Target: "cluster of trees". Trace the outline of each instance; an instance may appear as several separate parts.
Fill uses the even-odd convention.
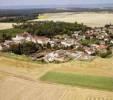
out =
[[[11,35],[3,33],[4,34],[0,34],[0,42],[5,42],[5,40],[11,40]]]
[[[108,49],[104,49],[100,51],[96,52],[98,53],[96,54],[102,58],[106,58],[111,56],[112,55],[112,51],[109,47]]]
[[[81,24],[76,23],[78,22],[72,23],[60,22],[46,21],[44,22],[29,22],[21,24],[15,25],[14,24],[14,28],[24,29],[28,31],[26,32],[32,33],[30,34],[42,36],[52,37],[56,35],[61,35],[66,34],[70,35],[75,31],[85,31],[91,27],[86,27],[88,26]]]
[[[7,51],[9,51],[16,54],[20,55],[24,54],[25,55],[29,55],[38,51],[41,50],[42,46],[41,48],[41,45],[33,43],[34,42],[23,42],[25,43],[15,44],[11,45],[9,50]]]
[[[6,40],[10,40],[12,37],[17,36],[15,35],[23,32],[26,30],[11,28],[13,29],[10,29],[0,30],[0,42],[4,42]]]
[[[15,22],[20,23],[21,22],[25,22],[29,20],[32,20],[38,18],[38,15],[25,15],[27,16],[23,15],[25,16],[16,16],[2,17],[0,18],[0,22]]]
[[[85,46],[90,46],[92,44],[99,44],[99,40],[97,39],[83,39],[85,40],[80,40],[80,43]]]

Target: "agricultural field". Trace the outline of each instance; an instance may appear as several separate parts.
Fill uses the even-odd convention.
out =
[[[79,13],[71,12],[66,12],[64,13],[50,13],[40,14],[39,19],[35,19],[34,21],[52,21],[50,20],[54,21],[58,21],[71,22],[71,23],[76,22],[76,21],[80,23],[85,23],[83,24],[93,27],[105,26],[103,25],[107,24],[111,24],[109,23],[113,24],[113,13],[101,12],[98,13],[94,12],[77,12]]]
[[[59,68],[58,66],[56,69],[53,70],[57,71],[66,72],[70,72],[74,73],[73,72],[85,74],[90,75],[104,76],[107,77],[113,77],[113,57],[107,58],[103,58],[97,57],[97,58],[90,62],[86,61],[75,61],[77,60],[73,61],[75,60],[65,63],[61,64]]]
[[[57,83],[67,85],[76,86],[87,87],[91,88],[100,89],[106,90],[113,91],[113,79],[109,77],[95,76],[80,74],[72,73],[56,72],[48,72],[48,73],[41,77],[41,80],[49,82]]]
[[[11,53],[0,53],[0,100],[113,100],[113,57],[107,58],[103,58],[97,57],[92,61],[80,61],[74,60],[67,62],[58,64],[56,63],[45,63],[34,61],[32,61],[29,57],[22,55],[18,55]],[[102,26],[108,23],[108,24],[112,22],[113,22],[113,14],[111,13],[76,13],[72,12],[74,13],[54,13],[40,14],[39,19],[33,20],[36,21],[42,21],[49,20],[58,21],[73,22],[77,21],[81,23],[85,23],[86,25],[94,27],[95,26]],[[0,32],[4,34],[4,32],[9,34],[16,35],[16,33],[24,32],[24,30],[19,30],[7,29],[7,28],[11,28],[12,27],[11,23],[0,23]],[[6,29],[8,30],[2,30]]]
[[[0,23],[0,30],[8,29],[12,28],[13,23]]]
[[[101,58],[98,58],[91,62],[85,62],[71,61],[66,63],[58,64],[51,63],[49,64],[38,63],[30,61],[30,59],[26,57],[22,56],[18,56],[11,54],[0,54],[0,100],[113,100],[113,92],[111,91],[113,71],[113,62],[112,64],[113,58],[106,58],[105,60]],[[44,77],[49,72],[57,72],[62,73],[60,74],[57,75],[62,75],[63,72],[64,73],[68,73],[79,74],[80,76],[85,74],[85,76],[88,75],[86,76],[92,75],[92,80],[93,80],[95,76],[97,79],[97,76],[102,79],[104,76],[105,80],[103,80],[103,81],[99,80],[99,84],[98,84],[100,87],[100,83],[103,82],[102,84],[103,88],[105,84],[105,88],[107,87],[107,89],[102,89],[95,88],[84,86],[85,87],[76,85],[72,86],[71,85],[55,84],[58,82],[44,81],[40,81],[40,77]],[[63,74],[63,80],[65,75]],[[108,88],[108,87],[110,87],[110,91]],[[104,84],[104,82],[105,82],[107,83]],[[86,71],[84,70],[85,68],[86,70]],[[11,94],[10,92],[11,89]]]
[[[88,87],[91,88],[103,89],[113,91],[113,64],[112,60],[113,62],[113,57],[104,59],[99,57],[97,58],[91,62],[81,61],[73,61],[61,64],[59,64],[59,67],[53,68],[55,69],[51,71],[53,72],[48,72],[48,73],[41,77],[41,80],[52,83],[59,83],[67,85]]]
[[[103,25],[107,24],[111,24],[109,23],[113,24],[112,21],[113,23],[113,13],[103,12],[99,13],[101,12],[97,13],[93,12],[77,12],[79,13],[71,12],[67,12],[63,13],[48,13],[40,14],[38,17],[38,19],[30,20],[33,21],[52,21],[50,20],[54,21],[58,21],[71,22],[71,23],[76,22],[76,21],[80,23],[85,23],[83,24],[93,27],[105,26]],[[0,30],[7,29],[8,29],[12,28],[12,24],[15,24],[13,23],[0,23]]]
[[[0,80],[4,79],[6,76],[6,74],[2,72],[0,72]]]

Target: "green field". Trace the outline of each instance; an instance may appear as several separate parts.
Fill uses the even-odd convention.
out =
[[[75,86],[79,86],[91,88],[100,89],[104,90],[113,91],[113,78],[109,77],[97,76],[93,76],[80,74],[72,73],[56,72],[52,71],[54,72],[49,72],[45,74],[45,75],[40,78],[43,82],[44,81],[50,82],[63,84],[68,85]]]

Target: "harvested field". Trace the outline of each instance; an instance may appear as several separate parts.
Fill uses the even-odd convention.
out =
[[[27,61],[17,60],[15,57],[15,59],[3,57],[0,57],[0,71],[3,72],[7,72],[9,75],[11,73],[15,76],[22,77],[20,78],[24,77],[23,78],[27,77],[28,79],[31,78],[32,78],[32,80],[36,79],[47,72],[50,68],[51,70],[51,67],[47,67],[47,65],[45,65],[29,62],[29,60]]]
[[[5,77],[8,75],[6,73],[0,72],[0,80],[5,79]]]
[[[51,63],[49,64],[38,63],[34,63],[31,61],[30,60],[28,57],[21,56],[11,55],[5,54],[4,56],[4,53],[0,59],[1,62],[4,62],[0,64],[2,65],[0,66],[5,66],[9,65],[10,67],[13,66],[11,67],[24,68],[29,69],[33,70],[32,69],[36,70],[38,68],[44,69],[48,68],[46,69],[50,68],[51,70],[51,67],[53,71],[57,71],[72,72],[81,73],[91,75],[104,76],[109,77],[113,77],[113,57],[104,59],[103,58],[99,58],[99,57],[90,62],[88,61],[78,61],[74,60],[69,62],[58,64]]]
[[[73,72],[80,73],[88,75],[95,75],[100,76],[113,77],[113,57],[109,58],[104,58],[106,59],[100,58],[99,57],[90,62],[84,61],[78,61],[74,60],[76,61],[71,61],[66,63],[60,64],[58,68],[57,66],[56,70],[55,68],[54,71],[71,72],[75,73]]]
[[[62,85],[54,84],[52,83],[50,84],[42,82],[39,81],[39,77],[52,70],[53,71],[55,71],[61,69],[66,72],[67,72],[68,65],[70,69],[72,66],[72,70],[71,69],[68,71],[72,71],[74,67],[80,64],[75,61],[70,62],[61,64],[41,64],[30,62],[28,63],[27,59],[23,61],[23,58],[16,59],[18,58],[18,56],[14,58],[9,56],[10,55],[6,56],[1,55],[0,58],[0,78],[1,76],[0,83],[0,100],[113,100],[113,92],[103,91],[91,89],[81,88]],[[105,60],[107,61],[101,59],[99,60],[98,58],[97,60],[99,65],[95,67],[95,65],[92,65],[93,68],[96,68],[100,65],[99,62],[102,60],[101,66],[103,62],[106,65],[108,64],[108,66],[106,66],[102,67],[102,69],[106,71],[108,74],[107,70],[108,71],[110,72],[109,77],[110,75],[112,76],[111,72],[112,66],[110,67],[113,63],[111,65],[110,62],[112,61],[112,57],[111,59],[109,58],[111,60]],[[104,74],[102,70],[102,72],[100,71],[102,76]],[[86,63],[86,66],[88,62],[85,62],[84,62],[84,64]],[[85,66],[86,69],[90,67],[90,66],[86,67]],[[66,70],[65,70],[61,68],[66,68]],[[95,72],[95,74],[93,73],[93,75],[97,75]],[[83,66],[82,64],[81,68]],[[99,68],[101,69],[101,67]],[[76,71],[75,69],[74,71]],[[93,72],[93,70],[91,71]],[[78,72],[79,74],[79,71]],[[85,71],[84,72],[85,74]]]
[[[61,85],[49,84],[42,83],[35,81],[24,80],[16,77],[12,77],[12,76],[8,78],[0,83],[0,100],[113,100],[113,92],[103,91],[94,90],[81,88],[73,87],[68,87],[68,86],[66,87]]]
[[[12,24],[14,23],[0,23],[0,30],[7,29],[8,29],[12,28]]]
[[[71,23],[78,21],[76,22],[83,23],[86,25],[93,27],[104,26],[105,24],[109,24],[112,23],[113,25],[113,13],[101,12],[97,13],[93,12],[77,12],[79,13],[71,12],[66,12],[68,13],[64,12],[66,13],[48,13],[42,14],[38,17],[40,18],[33,21],[60,21],[69,22],[73,22]]]
[[[111,24],[109,23],[113,24],[113,13],[101,12],[97,13],[93,12],[77,12],[79,13],[73,12],[67,12],[63,13],[50,13],[40,14],[39,19],[35,19],[31,21],[58,21],[71,22],[71,23],[75,22],[84,23],[86,25],[93,27],[104,26],[106,24]],[[12,28],[12,24],[14,23],[0,23],[0,30]]]

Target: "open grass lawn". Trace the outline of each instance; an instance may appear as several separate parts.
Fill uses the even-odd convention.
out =
[[[47,73],[39,79],[43,80],[41,81],[45,81],[50,82],[63,84],[68,85],[75,86],[79,86],[91,88],[100,89],[104,90],[113,91],[113,78],[100,76],[95,76],[80,74],[73,73],[69,73],[59,72],[52,71]]]

